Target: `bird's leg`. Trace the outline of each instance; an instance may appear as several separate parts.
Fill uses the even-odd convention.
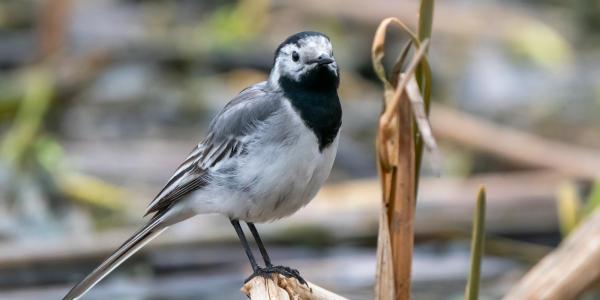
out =
[[[241,243],[253,269],[254,273],[258,272],[260,269],[256,261],[248,243],[241,227],[238,220],[232,220],[234,219],[230,220],[236,232]]]
[[[261,268],[249,277],[246,282],[258,275],[267,277],[274,273],[277,273],[289,277],[295,278],[302,284],[308,285],[306,281],[302,278],[298,270],[285,266],[273,266],[269,256],[254,224],[247,221],[246,223],[252,234],[255,240],[262,256],[266,266],[265,268]]]
[[[251,232],[253,236],[265,263],[266,267],[271,267],[272,265],[270,258],[262,241],[254,224],[249,222],[246,223]]]

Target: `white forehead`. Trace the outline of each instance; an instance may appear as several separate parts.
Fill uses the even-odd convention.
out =
[[[298,50],[309,49],[314,50],[318,52],[323,52],[330,53],[332,48],[330,41],[326,37],[319,35],[311,35],[298,40],[297,44],[289,44],[283,47],[282,51],[286,53],[293,50]]]

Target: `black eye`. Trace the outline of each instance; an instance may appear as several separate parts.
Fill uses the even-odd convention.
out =
[[[297,62],[299,59],[300,58],[298,52],[294,51],[292,53],[292,60],[295,62]]]

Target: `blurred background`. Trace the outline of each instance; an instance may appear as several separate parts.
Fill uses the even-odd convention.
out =
[[[295,1],[274,0],[208,1],[121,0],[71,1],[0,0],[0,299],[58,299],[143,223],[143,210],[202,136],[213,115],[244,87],[267,78],[275,47],[288,35],[305,30],[322,31],[331,37],[342,74],[340,90],[344,112],[343,127],[337,160],[327,185],[311,204],[289,219],[258,226],[276,263],[298,267],[306,279],[353,299],[373,299],[377,224],[380,196],[374,152],[374,135],[382,103],[382,89],[372,70],[370,49],[375,28],[382,18],[395,15],[416,28],[418,1],[373,0]],[[440,176],[435,176],[426,154],[418,198],[413,290],[415,299],[462,299],[468,270],[471,215],[478,185],[488,185],[487,239],[482,276],[482,299],[499,299],[535,263],[560,243],[563,236],[600,202],[600,187],[594,183],[600,168],[600,6],[596,0],[467,1],[447,0],[436,3],[430,54],[434,85],[431,121],[443,155]],[[85,299],[245,299],[238,289],[251,270],[228,220],[217,216],[202,216],[173,227],[124,264],[87,295]],[[391,53],[400,52],[407,37],[390,31]],[[591,291],[588,297],[597,300],[600,294]]]

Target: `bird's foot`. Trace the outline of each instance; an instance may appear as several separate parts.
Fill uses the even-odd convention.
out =
[[[245,284],[246,283],[256,276],[261,276],[266,278],[270,278],[272,274],[280,274],[284,276],[289,278],[293,278],[297,279],[300,283],[309,287],[307,283],[300,275],[299,271],[295,269],[289,267],[283,266],[268,266],[263,268],[259,268],[249,277],[245,280]]]

